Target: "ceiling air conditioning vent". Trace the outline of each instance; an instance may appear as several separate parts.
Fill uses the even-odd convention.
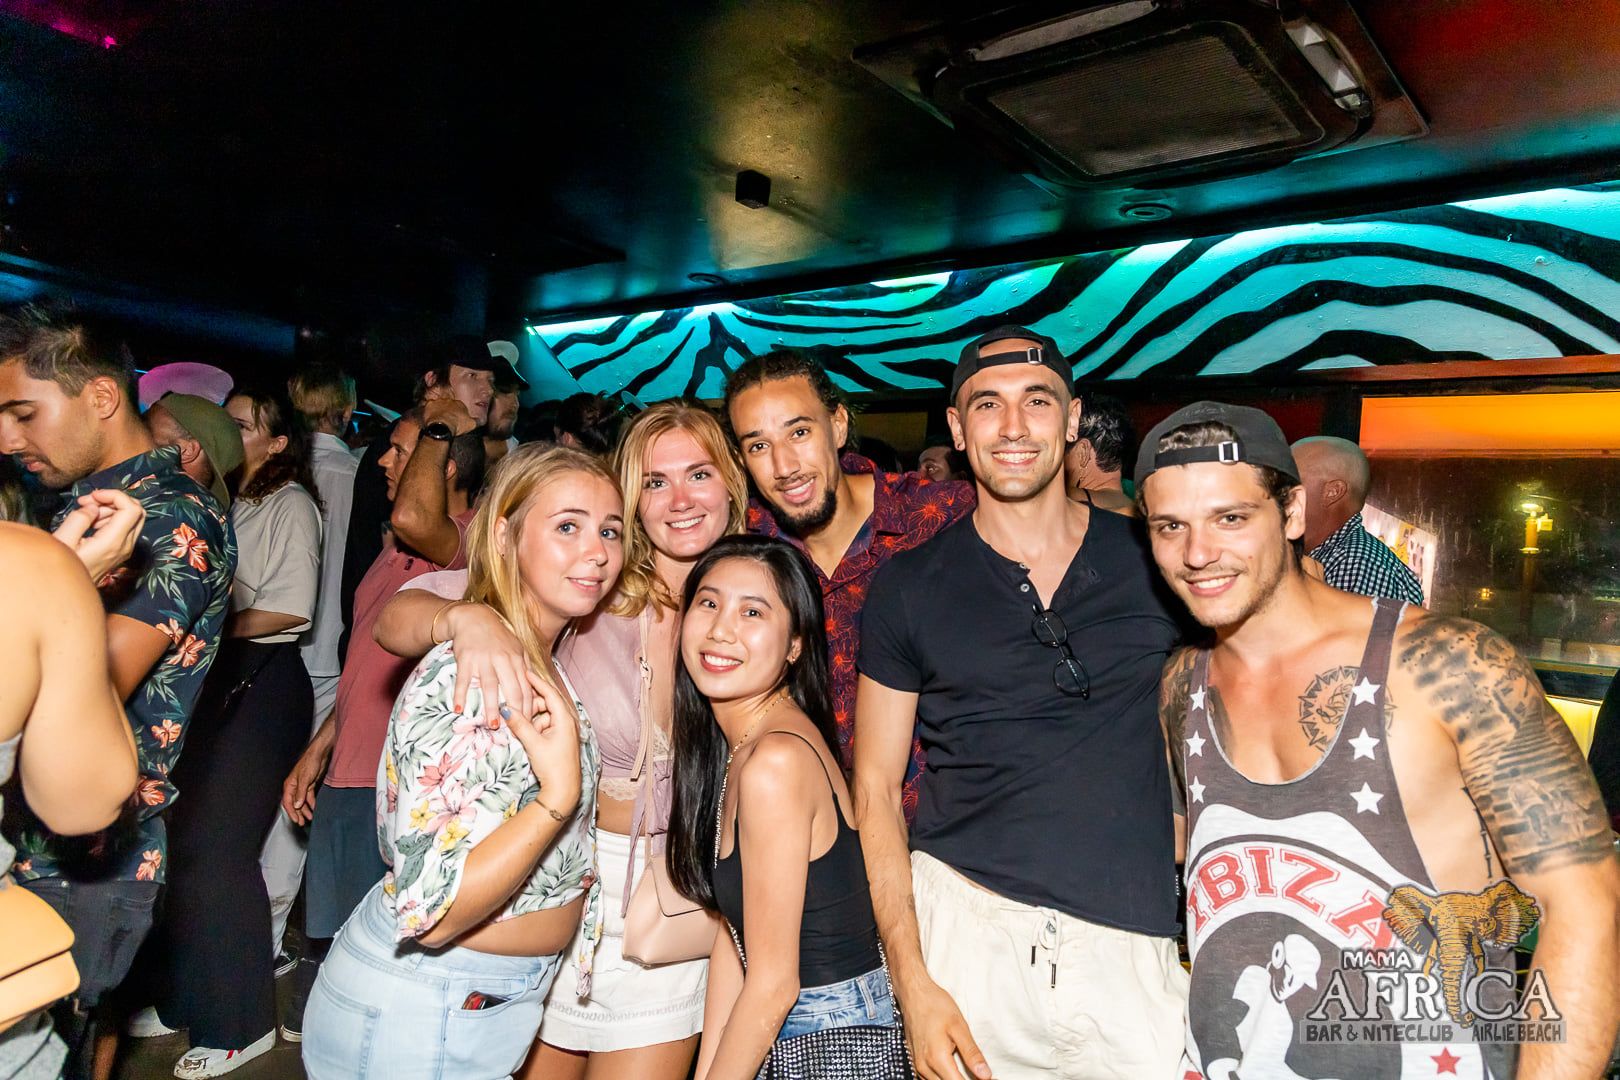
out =
[[[1024,171],[1062,184],[1119,186],[1207,179],[1214,175],[1270,168],[1301,157],[1423,134],[1425,125],[1345,0],[1284,4],[1259,0],[1126,0],[1086,6],[1019,23],[1020,8],[859,51],[855,58],[891,85]]]

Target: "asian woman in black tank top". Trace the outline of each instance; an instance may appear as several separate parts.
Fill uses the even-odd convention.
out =
[[[889,1027],[898,1023],[882,963],[858,834],[850,823],[851,799],[837,760],[821,591],[806,557],[788,543],[752,536],[721,539],[696,565],[687,579],[673,726],[675,794],[669,834],[669,869],[682,893],[725,917],[736,935],[720,934],[713,949],[697,1080],[752,1080],[776,1041],[838,1027]]]

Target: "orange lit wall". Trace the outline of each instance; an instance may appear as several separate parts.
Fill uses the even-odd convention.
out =
[[[1360,444],[1367,453],[1404,454],[1557,453],[1560,457],[1620,453],[1620,390],[1492,395],[1369,397],[1363,400]]]

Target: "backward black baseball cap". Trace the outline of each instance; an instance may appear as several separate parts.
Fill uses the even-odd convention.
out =
[[[1136,490],[1140,491],[1145,480],[1160,468],[1199,462],[1241,463],[1272,468],[1298,482],[1299,474],[1290,446],[1276,421],[1259,408],[1208,401],[1200,401],[1176,411],[1152,429],[1140,443],[1134,475]],[[1179,428],[1205,422],[1218,422],[1230,428],[1237,437],[1206,446],[1159,451],[1158,446],[1165,435]]]
[[[1009,324],[997,327],[964,346],[954,371],[950,391],[950,402],[954,406],[959,390],[966,381],[981,370],[1006,364],[1023,363],[1045,366],[1059,375],[1066,389],[1073,390],[1072,367],[1062,354],[1052,338],[1035,332],[1026,327]],[[1036,342],[1038,347],[980,355],[983,347],[1012,338]]]

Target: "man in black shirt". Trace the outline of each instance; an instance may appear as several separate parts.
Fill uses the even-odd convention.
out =
[[[878,572],[867,600],[859,662],[855,802],[879,923],[919,1073],[924,1079],[1171,1076],[1179,1058],[1186,984],[1173,939],[1178,924],[1171,801],[1156,703],[1162,665],[1179,638],[1178,605],[1164,588],[1136,522],[1066,498],[1062,460],[1082,417],[1067,364],[1051,340],[1020,327],[1003,327],[968,345],[957,367],[947,416],[957,445],[967,453],[978,485],[978,510]],[[914,723],[919,724],[927,771],[909,850],[898,795]]]

